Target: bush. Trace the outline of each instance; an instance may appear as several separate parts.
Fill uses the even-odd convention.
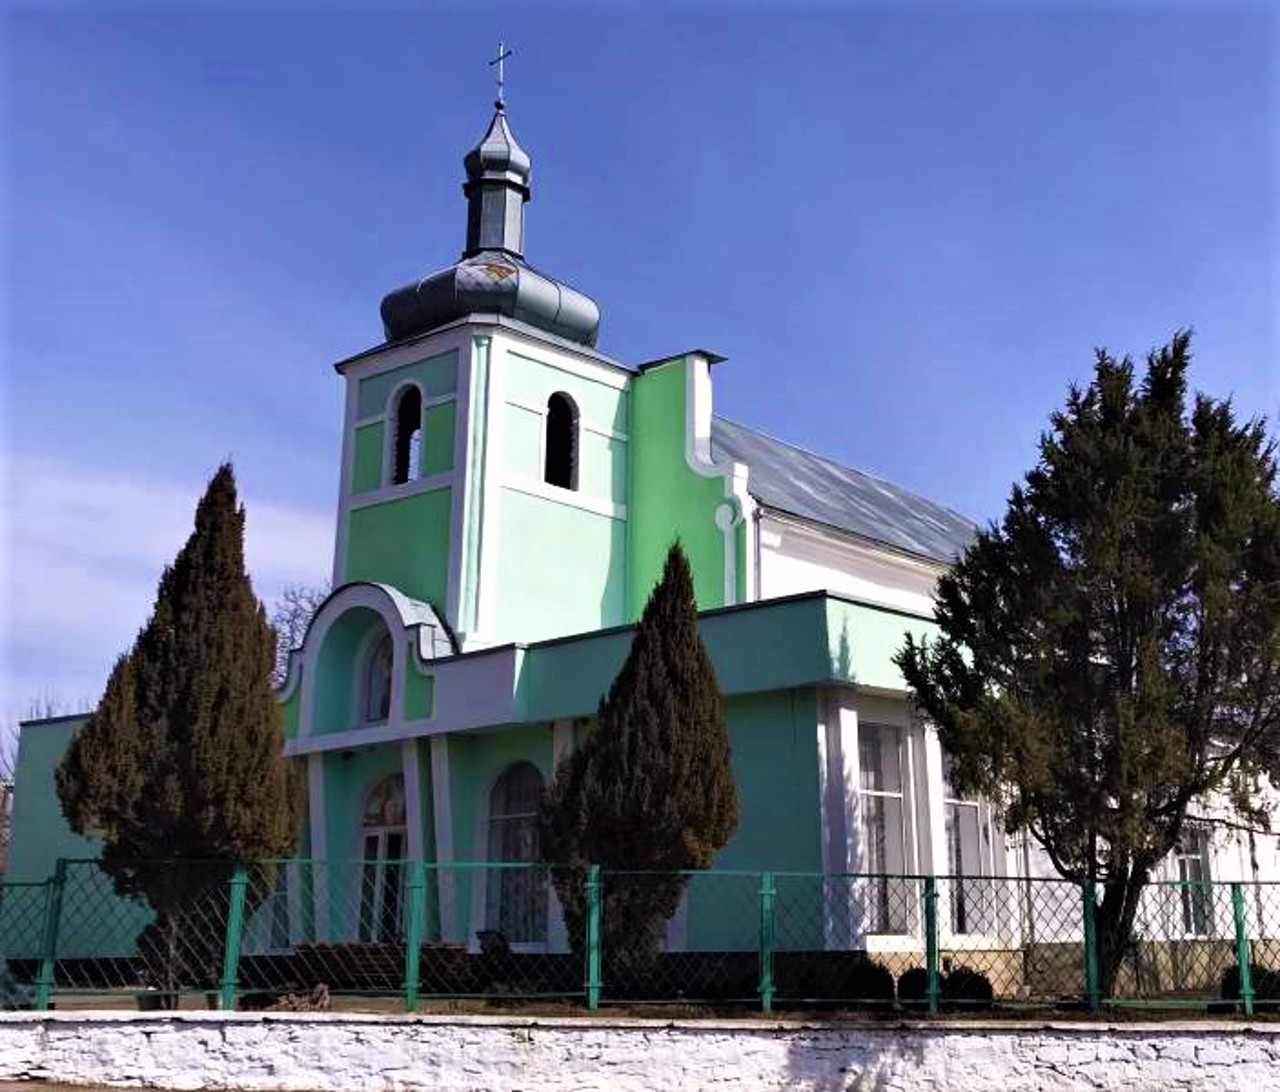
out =
[[[971,1009],[990,1009],[994,1003],[994,997],[992,985],[986,975],[963,966],[955,968],[943,978],[941,985],[941,1001],[944,1006]]]
[[[1254,966],[1251,971],[1255,1007],[1263,1007],[1271,1009],[1280,1008],[1280,970]],[[1240,991],[1239,967],[1233,964],[1224,973],[1221,980],[1220,995],[1224,1001],[1238,1002]]]
[[[897,984],[897,996],[901,1007],[909,1009],[923,1009],[927,1007],[928,972],[925,968],[917,966],[908,969],[899,976]]]
[[[894,1000],[894,977],[886,967],[868,958],[864,957],[853,962],[849,967],[845,980],[846,997],[859,1005],[866,1005],[873,1008],[891,1008]]]
[[[954,969],[950,974],[939,974],[940,996],[940,1007],[955,1009],[991,1008],[994,1003],[993,989],[986,975],[962,966]],[[928,973],[924,967],[914,966],[901,973],[897,983],[897,995],[900,1006],[905,1009],[924,1010],[927,1006]]]

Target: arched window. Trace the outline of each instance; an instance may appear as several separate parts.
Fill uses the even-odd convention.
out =
[[[361,815],[362,861],[359,936],[360,941],[385,941],[394,939],[403,934],[404,880],[405,874],[403,864],[407,843],[406,809],[402,774],[392,774],[379,781],[366,796]]]
[[[362,693],[360,709],[362,723],[384,723],[389,717],[391,700],[393,661],[393,647],[389,633],[384,632],[370,646],[364,665],[361,681]]]
[[[396,403],[394,427],[394,442],[392,464],[392,484],[402,484],[417,478],[420,472],[422,432],[422,404],[420,391],[416,385],[410,384],[404,388]]]
[[[548,484],[576,491],[578,483],[578,410],[574,402],[566,393],[558,392],[551,395],[547,405],[544,480]]]
[[[494,783],[489,802],[488,858],[492,862],[514,863],[535,862],[539,859],[537,825],[538,810],[543,789],[543,779],[536,767],[526,761],[508,767]],[[537,943],[546,941],[548,894],[546,871],[541,868],[490,868],[486,888],[486,927],[501,931],[509,943]]]

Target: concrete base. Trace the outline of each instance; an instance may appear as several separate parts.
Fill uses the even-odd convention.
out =
[[[679,1089],[961,1090],[965,1092],[1093,1089],[1219,1092],[1274,1087],[1280,1083],[1280,1025],[1214,1022],[1134,1024],[969,1022],[836,1025],[758,1020],[661,1021],[600,1018],[410,1017],[339,1014],[174,1013],[170,1015],[57,1012],[0,1014],[0,1079],[30,1079],[187,1089],[304,1090],[384,1089],[669,1092]]]

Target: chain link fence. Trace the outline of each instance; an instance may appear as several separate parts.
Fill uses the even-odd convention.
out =
[[[304,1010],[329,1008],[415,1009],[427,1003],[642,1005],[673,1003],[743,1009],[877,1010],[906,1012],[1099,1009],[1107,1006],[1184,1007],[1217,1012],[1280,1012],[1280,883],[1152,882],[1144,891],[1108,997],[1100,989],[1096,901],[1088,887],[1064,880],[1015,877],[943,877],[755,871],[647,872],[516,864],[377,861],[166,862],[146,878],[147,899],[127,870],[110,875],[95,861],[62,861],[42,883],[0,883],[0,1007],[227,1007]]]

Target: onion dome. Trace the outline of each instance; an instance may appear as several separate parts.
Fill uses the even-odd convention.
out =
[[[468,203],[466,245],[458,264],[390,292],[382,301],[381,314],[388,342],[415,336],[473,313],[495,313],[514,318],[569,340],[595,346],[601,313],[592,299],[530,266],[523,259],[524,205],[530,198],[531,159],[512,134],[501,100],[481,142],[464,157],[467,180],[462,187]]]

